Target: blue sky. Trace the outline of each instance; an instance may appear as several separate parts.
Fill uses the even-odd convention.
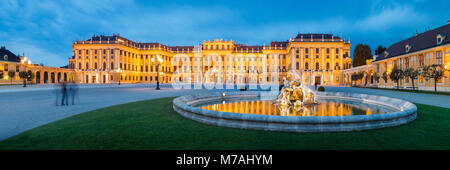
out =
[[[298,32],[307,33],[332,33],[336,35],[341,35],[346,39],[350,38],[353,48],[359,43],[369,44],[373,51],[378,45],[388,46],[395,42],[412,36],[416,31],[420,33],[428,28],[432,29],[446,24],[450,17],[449,7],[450,1],[446,0],[412,0],[404,1],[358,0],[348,1],[344,0],[336,1],[279,1],[211,0],[149,1],[127,0],[66,0],[62,1],[50,0],[0,0],[0,45],[4,45],[14,53],[24,53],[34,63],[43,63],[50,66],[62,66],[68,64],[68,59],[72,54],[71,44],[76,40],[87,39],[95,34],[101,34],[110,35],[115,33],[137,42],[158,42],[169,45],[198,45],[204,40],[210,40],[221,38],[251,45],[258,45],[267,44],[271,41],[280,41],[288,39]]]

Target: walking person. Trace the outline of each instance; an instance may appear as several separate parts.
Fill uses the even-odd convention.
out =
[[[61,88],[62,96],[61,105],[64,106],[64,105],[68,105],[68,97],[67,93],[68,89],[67,91],[67,86],[66,82],[63,82],[62,85],[62,90]]]
[[[70,94],[72,102],[72,105],[75,105],[75,98],[78,98],[79,101],[79,98],[77,97],[77,93],[78,89],[76,83],[74,82],[72,82],[69,87]]]

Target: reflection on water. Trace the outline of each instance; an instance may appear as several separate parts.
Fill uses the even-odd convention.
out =
[[[267,115],[286,116],[337,116],[360,115],[365,115],[378,114],[390,112],[387,108],[359,103],[351,101],[335,100],[331,100],[327,99],[325,100],[318,100],[319,103],[314,105],[307,105],[302,107],[296,108],[292,106],[290,107],[284,107],[276,105],[274,101],[266,100],[243,101],[231,102],[227,103],[223,101],[219,104],[213,104],[199,107],[203,109],[226,112]]]

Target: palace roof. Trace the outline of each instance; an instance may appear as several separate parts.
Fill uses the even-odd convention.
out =
[[[409,53],[415,52],[442,45],[448,44],[450,41],[449,34],[450,36],[450,24],[448,24],[438,28],[421,33],[402,41],[395,43],[388,48],[385,53],[379,54],[376,59],[377,61],[402,55]],[[442,40],[439,44],[438,37],[442,37]]]
[[[20,62],[20,56],[18,56],[14,54],[10,51],[5,48],[5,46],[1,46],[3,47],[0,47],[0,60],[5,60],[5,56],[7,56],[7,61],[18,62]]]

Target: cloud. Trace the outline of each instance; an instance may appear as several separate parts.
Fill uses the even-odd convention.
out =
[[[384,7],[379,10],[376,10],[367,17],[360,21],[356,22],[355,26],[362,31],[384,31],[396,27],[406,27],[426,23],[428,17],[424,14],[420,13],[419,10],[414,9],[412,6],[406,5],[396,5]]]

